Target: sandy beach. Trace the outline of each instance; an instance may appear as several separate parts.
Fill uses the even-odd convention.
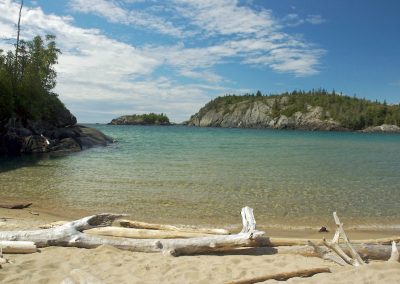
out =
[[[5,256],[13,263],[5,264],[0,271],[0,283],[59,283],[67,277],[75,279],[76,275],[88,273],[95,277],[91,283],[224,283],[228,281],[244,279],[278,273],[315,268],[328,268],[333,272],[318,274],[309,278],[292,278],[286,282],[291,283],[400,283],[400,263],[391,263],[375,261],[361,268],[341,267],[331,262],[314,257],[305,257],[298,255],[273,254],[269,248],[256,248],[227,253],[175,257],[165,256],[159,253],[142,253],[125,251],[109,246],[102,246],[95,249],[88,249],[53,247],[40,249],[40,252],[32,254],[10,255]],[[63,219],[60,216],[41,211],[34,207],[22,210],[0,209],[0,230],[37,229],[40,225]],[[371,232],[351,232],[350,235],[362,238],[381,236],[386,234]],[[305,238],[318,237],[331,237],[331,233],[327,235],[293,232],[292,236],[301,235]],[[269,233],[276,236],[283,235],[288,232],[277,231]],[[279,281],[269,280],[264,283],[274,283]],[[392,231],[385,233],[394,235]]]

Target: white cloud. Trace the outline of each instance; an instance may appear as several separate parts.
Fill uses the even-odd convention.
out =
[[[284,26],[291,27],[296,27],[300,25],[308,23],[308,24],[317,25],[327,22],[326,21],[321,15],[307,15],[307,17],[303,18],[298,15],[299,14],[294,13],[290,13],[284,17],[280,20]]]
[[[324,53],[322,49],[316,48],[302,39],[296,38],[282,31],[283,26],[295,26],[307,22],[320,23],[324,20],[319,15],[311,15],[302,20],[297,14],[291,14],[282,20],[276,19],[270,10],[263,9],[255,10],[241,4],[236,0],[187,0],[153,1],[155,6],[149,6],[148,11],[153,7],[163,11],[172,11],[173,17],[187,23],[182,28],[159,16],[155,16],[142,11],[122,7],[119,1],[111,0],[71,0],[71,6],[77,11],[96,14],[105,17],[108,21],[141,26],[150,30],[162,31],[158,26],[167,27],[170,34],[176,36],[189,37],[188,41],[198,43],[200,47],[192,47],[188,48],[183,44],[172,46],[158,46],[148,49],[150,54],[158,53],[157,57],[177,69],[180,75],[192,78],[199,78],[212,83],[224,81],[221,77],[213,73],[211,69],[215,64],[219,64],[238,58],[242,58],[242,63],[250,63],[254,65],[267,66],[276,71],[292,73],[298,76],[317,75],[319,59]],[[138,20],[142,17],[147,20],[142,22]],[[288,56],[282,56],[283,52]],[[205,76],[206,72],[211,76]],[[196,34],[196,38],[191,37]]]
[[[229,83],[234,83],[215,72],[215,65],[227,63],[246,64],[262,67],[266,66],[277,72],[292,73],[297,76],[304,76],[318,73],[319,59],[324,51],[305,41],[282,31],[283,27],[269,10],[253,10],[246,6],[242,6],[235,0],[204,1],[184,0],[172,0],[168,2],[156,2],[145,11],[135,11],[126,9],[122,2],[142,2],[142,0],[84,0],[71,0],[71,4],[75,11],[98,14],[111,22],[137,26],[159,32],[182,41],[174,45],[148,45],[136,46],[118,41],[107,36],[100,30],[77,27],[70,16],[63,17],[52,14],[45,14],[40,7],[24,7],[22,19],[22,37],[28,39],[33,35],[50,33],[57,36],[57,43],[63,52],[59,59],[57,91],[73,112],[77,113],[79,118],[101,121],[111,120],[112,116],[138,112],[161,111],[170,115],[173,120],[181,121],[186,119],[211,98],[227,93],[247,92],[252,90],[234,90],[225,86]],[[3,38],[15,38],[15,25],[18,14],[18,2],[9,0],[0,0],[0,11],[8,11],[0,14],[0,33]],[[172,11],[179,25],[150,11]],[[182,83],[174,79],[176,75],[192,79],[190,83]],[[164,67],[170,72],[164,77],[157,72]],[[0,48],[6,45],[0,40]]]
[[[176,27],[169,21],[145,12],[136,10],[129,10],[122,7],[118,1],[112,0],[71,0],[70,5],[73,10],[83,13],[92,13],[106,18],[109,22],[135,26],[151,30],[160,33],[176,37],[183,37],[183,32],[180,28]],[[134,3],[140,1],[124,1],[128,3]]]
[[[306,19],[307,22],[311,24],[318,25],[316,24],[321,24],[327,21],[319,15],[308,15]]]
[[[283,26],[279,20],[274,17],[271,11],[266,9],[256,10],[240,5],[237,0],[205,0],[201,1],[191,0],[172,0],[177,6],[177,11],[199,28],[204,30],[206,37],[218,36],[223,39],[217,44],[200,49],[184,50],[179,51],[182,56],[176,60],[181,61],[188,57],[192,58],[187,63],[192,64],[199,63],[199,59],[194,58],[191,54],[201,54],[201,60],[207,62],[206,66],[218,63],[232,57],[238,57],[244,59],[240,62],[263,66],[267,66],[276,71],[292,73],[298,76],[317,75],[319,59],[324,53],[322,49],[318,48],[302,39],[294,37],[282,31]],[[289,14],[290,21],[297,24],[304,22],[297,14]],[[322,22],[322,18],[314,14],[306,20],[315,23]]]
[[[267,33],[274,28],[275,22],[270,11],[265,9],[257,12],[245,6],[240,6],[237,0],[204,0],[200,1],[194,0],[173,0],[174,3],[178,5],[177,10],[185,17],[192,21],[196,25],[210,34],[233,35],[244,35],[248,34],[257,35],[262,35]]]
[[[62,50],[57,67],[58,79],[56,90],[72,111],[78,114],[78,119],[85,116],[80,114],[79,108],[80,102],[94,105],[98,102],[104,102],[105,106],[109,105],[116,109],[129,105],[131,106],[129,113],[139,110],[150,112],[161,108],[175,120],[181,121],[188,118],[192,114],[213,95],[224,94],[220,89],[209,90],[198,85],[185,85],[166,78],[157,77],[153,80],[142,80],[143,77],[152,78],[151,74],[163,63],[159,59],[132,46],[109,38],[96,29],[85,29],[74,26],[70,18],[46,14],[39,8],[33,8],[25,7],[22,16],[22,38],[30,39],[31,35],[52,33],[57,36],[57,44]],[[0,0],[0,11],[8,11],[0,14],[0,34],[7,38],[15,38],[15,24],[18,13],[18,4],[9,0]],[[103,117],[99,112],[95,120],[105,122],[113,117]],[[2,48],[13,48],[2,41]],[[110,108],[109,113],[116,113]]]

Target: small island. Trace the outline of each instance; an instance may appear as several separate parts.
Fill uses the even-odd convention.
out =
[[[124,115],[112,120],[109,124],[110,125],[157,125],[166,126],[171,125],[169,118],[164,114],[149,113],[147,114],[142,114]]]

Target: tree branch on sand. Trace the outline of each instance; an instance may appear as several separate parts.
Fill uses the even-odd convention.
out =
[[[56,227],[42,230],[26,231],[16,231],[0,232],[0,240],[17,241],[33,241],[37,247],[58,246],[65,246],[87,248],[94,248],[104,244],[111,245],[121,249],[142,252],[160,252],[174,256],[219,251],[229,250],[240,247],[249,247],[264,246],[266,242],[265,233],[255,229],[255,221],[251,210],[244,208],[242,214],[246,220],[243,220],[243,229],[241,233],[229,235],[215,235],[186,239],[142,239],[120,238],[103,238],[95,235],[87,234],[82,231],[97,228],[110,226],[117,219],[126,215],[105,213],[87,217]]]
[[[334,216],[337,228],[333,241],[321,240],[308,241],[301,239],[275,238],[267,237],[265,233],[256,229],[256,223],[252,208],[244,207],[241,212],[242,216],[243,228],[240,233],[228,235],[207,234],[199,237],[191,237],[197,234],[210,233],[213,229],[196,231],[192,228],[187,232],[183,231],[178,227],[167,225],[156,225],[157,230],[132,228],[110,227],[114,221],[127,215],[105,213],[94,215],[70,222],[46,225],[47,229],[27,231],[16,231],[0,232],[0,241],[9,241],[8,246],[9,251],[12,251],[12,242],[19,241],[29,241],[39,248],[50,246],[59,246],[89,248],[95,248],[101,245],[110,245],[121,249],[140,252],[161,252],[165,254],[175,256],[235,250],[239,248],[264,247],[273,247],[274,253],[295,254],[306,256],[320,257],[342,265],[363,265],[366,259],[385,260],[397,261],[399,257],[398,246],[395,242],[389,245],[391,241],[397,241],[399,237],[372,240],[357,241],[351,244],[336,214]],[[142,225],[147,223],[132,221],[128,221],[129,225],[138,223]],[[225,233],[225,230],[217,230],[216,233]],[[344,240],[344,244],[339,243],[340,238]],[[97,234],[107,235],[112,237],[104,237]]]

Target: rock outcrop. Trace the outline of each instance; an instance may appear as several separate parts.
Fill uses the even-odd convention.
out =
[[[375,133],[400,133],[400,127],[396,125],[392,125],[384,124],[383,125],[371,127],[366,128],[360,132]]]
[[[72,125],[67,124],[67,120],[61,119],[54,124],[46,122],[37,122],[27,121],[17,118],[11,118],[5,123],[1,124],[0,133],[0,154],[16,155],[23,153],[67,152],[74,152],[96,146],[104,146],[113,142],[113,139],[105,135],[98,130],[81,125],[77,125],[75,118],[71,119]]]
[[[186,124],[190,126],[211,127],[252,128],[296,129],[309,130],[324,130],[328,131],[337,130],[347,130],[334,120],[320,107],[313,107],[308,105],[305,112],[298,111],[288,116],[283,114],[274,115],[274,104],[277,103],[283,107],[286,103],[287,97],[281,97],[278,102],[273,98],[261,101],[253,100],[243,101],[227,105],[222,108],[204,107],[199,112],[192,116]]]

